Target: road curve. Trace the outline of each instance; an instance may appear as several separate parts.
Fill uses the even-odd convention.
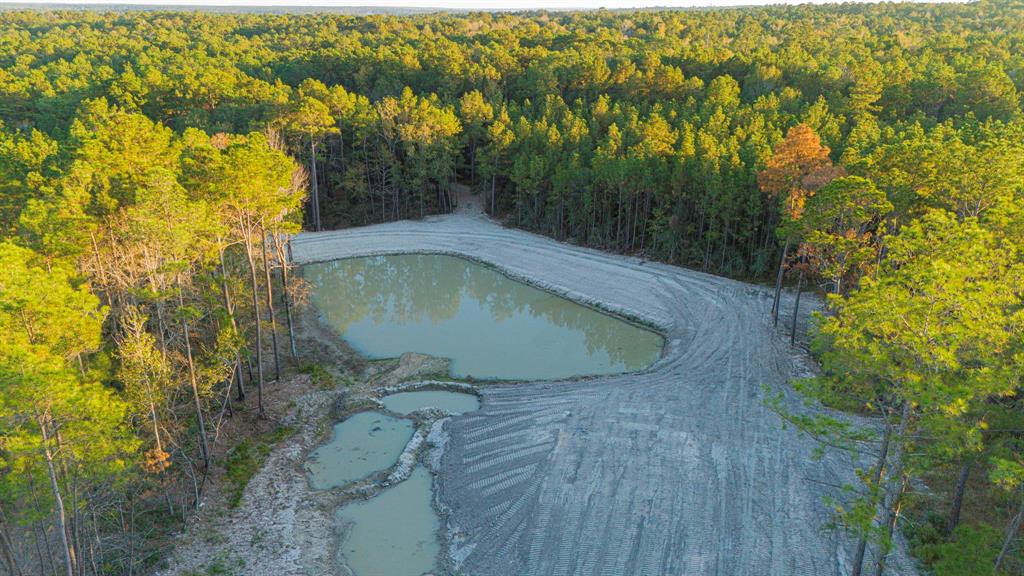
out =
[[[437,474],[437,497],[448,527],[448,566],[462,574],[484,576],[638,575],[821,576],[848,574],[853,542],[826,527],[830,513],[822,498],[854,479],[844,455],[833,453],[814,459],[815,443],[780,420],[765,404],[765,388],[784,392],[791,409],[802,410],[802,401],[788,388],[789,379],[807,372],[808,358],[792,350],[767,317],[772,294],[763,288],[684,269],[573,246],[464,214],[331,232],[301,234],[292,241],[293,257],[299,264],[347,257],[408,252],[433,252],[460,255],[490,263],[510,275],[574,299],[627,315],[658,327],[667,336],[664,356],[645,372],[570,381],[523,383],[482,387],[482,409],[450,420],[446,428],[449,438]],[[896,552],[892,574],[915,574],[902,552]]]

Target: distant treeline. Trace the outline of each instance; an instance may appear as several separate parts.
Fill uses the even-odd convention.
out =
[[[953,139],[977,148],[996,138],[1020,142],[1021,88],[1024,83],[1024,8],[1020,2],[986,2],[964,5],[882,4],[728,10],[391,16],[182,14],[178,13],[8,12],[0,15],[0,114],[9,132],[34,128],[61,141],[83,99],[97,98],[175,128],[237,133],[274,127],[283,130],[293,153],[309,165],[310,139],[315,145],[322,227],[346,226],[448,210],[450,182],[463,179],[494,199],[487,204],[520,226],[608,249],[642,251],[657,258],[734,276],[761,276],[772,270],[779,254],[778,205],[759,190],[756,175],[788,128],[802,122],[820,135],[833,160],[854,173],[878,180],[913,167],[892,163],[892,153]]]
[[[679,11],[378,15],[0,10],[0,573],[132,574],[157,563],[162,536],[195,510],[218,447],[219,427],[250,394],[262,416],[264,383],[299,367],[291,332],[296,283],[289,274],[288,237],[299,229],[339,228],[451,211],[457,181],[471,185],[494,217],[562,240],[631,253],[729,276],[776,281],[775,318],[785,277],[833,293],[812,338],[824,372],[801,387],[824,402],[880,418],[878,435],[850,429],[838,421],[782,414],[826,442],[872,461],[836,508],[836,523],[859,539],[856,574],[874,558],[879,574],[900,519],[917,555],[940,574],[990,574],[1021,569],[1018,531],[1024,520],[1024,420],[1016,400],[1024,367],[1023,253],[1024,239],[1024,2],[986,1],[968,4],[855,4]],[[910,478],[949,478],[932,496],[917,492]]]

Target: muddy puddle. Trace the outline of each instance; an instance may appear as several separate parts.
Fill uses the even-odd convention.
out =
[[[348,504],[335,513],[339,524],[346,527],[340,549],[345,564],[358,576],[419,576],[435,568],[440,550],[436,535],[440,522],[431,505],[431,475],[423,466],[416,468],[408,479],[368,500]]]
[[[312,487],[320,490],[338,487],[364,478],[374,473],[388,468],[395,463],[413,434],[414,427],[412,421],[393,417],[375,412],[360,412],[335,425],[331,440],[311,453],[306,465]]]
[[[435,390],[424,391],[402,392],[385,396],[382,400],[385,407],[393,412],[405,415],[428,408],[437,408],[451,414],[460,414],[477,410],[479,406],[479,400],[475,395],[464,393]]]

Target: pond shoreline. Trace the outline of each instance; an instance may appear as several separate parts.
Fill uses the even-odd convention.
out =
[[[257,576],[296,576],[312,574],[351,574],[338,550],[345,529],[335,521],[336,510],[350,502],[368,499],[407,478],[418,461],[425,461],[428,450],[426,439],[434,423],[446,415],[435,412],[402,417],[415,422],[414,434],[397,462],[387,468],[355,482],[331,489],[317,490],[309,482],[304,466],[310,454],[329,439],[334,424],[360,412],[385,410],[379,398],[395,392],[428,389],[477,394],[472,386],[430,379],[433,375],[446,370],[447,360],[412,354],[385,361],[366,362],[321,322],[312,306],[296,310],[297,334],[302,357],[326,364],[332,372],[351,368],[359,373],[357,380],[318,390],[308,375],[288,370],[280,382],[267,385],[268,426],[292,428],[293,432],[273,448],[257,473],[248,481],[237,507],[231,507],[221,473],[213,475],[202,498],[201,512],[192,517],[158,574],[168,576],[196,576],[217,573]]]
[[[825,495],[842,496],[829,486],[853,482],[846,456],[828,450],[820,461],[813,460],[816,444],[789,428],[765,404],[766,393],[782,393],[784,406],[798,413],[809,409],[789,385],[791,378],[813,374],[815,364],[803,350],[790,348],[783,328],[773,328],[769,314],[771,289],[631,257],[605,253],[498,226],[478,214],[458,214],[337,231],[301,234],[292,243],[297,263],[403,253],[440,253],[484,262],[511,278],[657,329],[667,337],[663,354],[648,370],[630,374],[481,386],[482,410],[447,423],[445,452],[438,460],[436,496],[447,527],[447,561],[451,570],[478,575],[691,573],[696,574],[757,573],[784,576],[795,573],[842,574],[853,555],[851,538],[824,529],[829,516]],[[899,574],[915,574],[899,541],[891,564]],[[784,295],[783,310],[787,312],[793,294]]]
[[[650,327],[590,305],[581,304],[528,282],[513,279],[493,265],[483,266],[473,259],[441,254],[406,253],[398,255],[355,257],[302,265],[302,276],[309,284],[311,302],[319,309],[322,322],[368,358],[390,358],[409,351],[451,359],[450,377],[476,382],[557,380],[642,372],[665,354],[665,335]]]
[[[198,574],[213,561],[228,563],[232,573],[273,576],[348,573],[339,554],[340,530],[331,517],[339,505],[376,494],[389,482],[398,482],[419,463],[434,474],[433,508],[440,516],[441,561],[437,573],[489,576],[677,573],[694,574],[844,574],[852,554],[851,539],[823,529],[828,513],[822,497],[837,492],[827,486],[852,481],[844,455],[828,451],[819,462],[812,459],[816,444],[783,424],[765,405],[766,390],[782,393],[785,405],[794,412],[808,409],[788,384],[791,377],[813,374],[815,366],[805,352],[789,347],[785,329],[771,326],[769,289],[668,266],[572,246],[520,231],[505,229],[471,214],[298,236],[293,245],[296,263],[352,256],[434,251],[489,260],[514,279],[534,276],[529,284],[659,328],[666,337],[664,355],[647,370],[636,373],[537,382],[461,384],[443,379],[447,360],[426,358],[365,362],[308,308],[302,312],[300,338],[321,362],[348,363],[361,377],[347,387],[311,391],[307,375],[281,423],[291,422],[297,432],[272,451],[263,468],[252,478],[239,507],[220,514],[203,513],[179,543],[168,574]],[[321,493],[310,489],[302,465],[309,453],[329,438],[332,424],[354,413],[383,407],[377,399],[388,393],[426,388],[471,392],[481,398],[480,410],[451,419],[432,414],[429,425],[416,424],[417,444],[404,452],[400,463],[360,484]],[[891,564],[896,574],[916,574],[900,539]]]

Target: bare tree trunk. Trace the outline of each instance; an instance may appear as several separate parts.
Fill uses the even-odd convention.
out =
[[[160,342],[161,353],[165,361],[167,358],[166,327],[163,310],[164,306],[163,299],[158,300],[156,305],[158,322],[158,327]]]
[[[294,326],[289,293],[289,268],[291,264],[290,251],[290,242],[287,240],[282,241],[275,235],[275,244],[281,265],[282,286],[282,290],[289,336],[290,354],[294,365],[298,365],[297,354],[295,340]]]
[[[75,570],[75,553],[69,539],[64,502],[60,490],[56,471],[53,460],[53,455],[50,448],[50,438],[47,424],[42,415],[37,415],[36,419],[41,433],[44,457],[46,461],[51,491],[56,508],[57,527],[60,533],[63,548],[65,564],[65,571],[67,576],[74,576]]]
[[[1009,553],[1012,544],[1016,537],[1017,533],[1024,518],[1024,492],[1022,492],[1022,497],[1016,513],[1012,519],[1005,532],[1003,543],[994,565],[994,570],[998,572],[1002,564]]]
[[[885,527],[887,540],[890,544],[895,531],[896,523],[901,509],[902,501],[902,495],[904,494],[909,478],[904,475],[901,479],[895,499],[887,518]],[[879,557],[876,564],[874,576],[882,576],[885,569],[888,555],[888,546],[880,551]]]
[[[318,182],[316,164],[316,151],[315,140],[311,134],[310,139],[311,159],[310,157],[311,173],[311,178],[313,201],[313,221],[315,231],[321,231],[320,206],[318,188]]]
[[[219,439],[221,428],[225,415],[229,416],[233,414],[230,404],[230,398],[231,394],[232,382],[235,373],[240,371],[237,362],[232,371],[232,375],[228,382],[225,390],[221,408],[215,425],[213,442],[215,446]]]
[[[777,325],[778,321],[779,306],[780,302],[782,285],[785,269],[785,262],[787,257],[790,244],[789,238],[787,238],[783,248],[776,279],[775,291],[773,303],[771,311],[774,325]]]
[[[150,413],[153,426],[154,437],[156,446],[158,452],[163,452],[161,438],[159,432],[159,424],[155,406],[155,403],[151,400],[149,403]]]
[[[183,319],[182,323],[186,352],[186,357],[193,400],[199,426],[200,444],[201,453],[205,469],[209,469],[209,450],[207,442],[206,426],[199,395],[198,386],[190,340],[190,331],[188,319]],[[183,298],[179,290],[179,305],[183,305]]]
[[[11,576],[22,576],[23,573],[17,561],[17,557],[13,545],[8,529],[9,524],[5,513],[1,505],[0,508],[0,549],[3,553],[5,563],[6,563]]]
[[[227,276],[225,258],[225,250],[222,248],[219,253],[220,262],[221,284],[222,296],[225,308],[232,326],[237,335],[239,330],[227,282]],[[237,401],[244,401],[245,397],[244,383],[241,366],[241,359],[240,355],[236,350],[235,357],[235,368],[237,375]]]
[[[37,556],[39,561],[40,575],[50,574],[57,574],[57,568],[53,558],[52,548],[45,530],[40,524],[41,523],[37,521],[32,524],[36,532],[35,539]],[[35,506],[37,512],[41,512],[37,502]],[[43,546],[40,546],[40,540],[45,547],[45,556],[43,552]],[[45,570],[47,565],[49,565],[49,571]]]
[[[108,284],[105,269],[100,255],[98,243],[94,232],[90,232],[91,241],[93,248],[95,260],[101,284],[103,285],[103,291],[108,307],[113,308],[113,304],[110,293],[110,288]]]
[[[874,485],[876,486],[880,483],[887,458],[892,434],[892,427],[887,420],[882,444],[873,474]],[[860,536],[858,540],[858,544],[854,558],[851,576],[861,576],[864,556],[865,556],[868,536],[866,532]]]
[[[796,294],[791,325],[791,346],[795,344],[795,336],[796,336],[800,302],[802,289],[802,283],[804,276],[802,268],[799,274]]]
[[[894,449],[892,470],[889,476],[890,480],[884,496],[884,509],[886,516],[884,525],[887,529],[891,539],[900,510],[901,500],[906,484],[906,479],[903,474],[903,456],[906,434],[909,424],[911,403],[904,401],[901,410],[900,424],[896,436],[897,443]],[[888,547],[883,547],[879,552],[874,575],[879,576],[883,574],[888,554]]]
[[[129,532],[128,536],[129,542],[128,567],[128,576],[132,576],[135,574],[134,570],[136,559],[136,507],[134,499],[128,497],[129,503]]]
[[[276,316],[273,301],[273,292],[269,262],[267,243],[267,236],[265,225],[261,222],[260,230],[261,234],[261,244],[266,286],[266,299],[271,325],[272,348],[273,352],[275,372],[275,380],[280,380],[280,362],[278,346]]]
[[[250,275],[252,294],[252,302],[254,313],[256,336],[255,351],[256,349],[257,383],[258,417],[262,418],[266,416],[263,403],[263,384],[262,349],[262,334],[257,279],[252,244],[251,229],[247,227],[245,234],[245,248]]]
[[[96,519],[96,513],[94,508],[92,511],[92,517],[93,539],[95,542],[96,546],[102,546],[102,544],[98,528],[98,523]],[[97,556],[102,557],[102,549],[98,552],[93,552],[91,555],[91,560],[93,572],[93,576],[97,576],[101,573],[96,560]],[[89,548],[93,548],[91,544]]]
[[[967,484],[971,471],[973,461],[967,460],[962,465],[958,477],[954,492],[949,516],[947,524],[947,533],[952,535],[959,523],[963,500],[965,493]]]
[[[193,466],[191,460],[184,451],[178,451],[187,464],[186,469],[192,482],[194,498],[194,508],[198,511],[200,506],[201,498],[201,489]],[[182,519],[185,520],[185,507],[183,503],[182,508]]]

